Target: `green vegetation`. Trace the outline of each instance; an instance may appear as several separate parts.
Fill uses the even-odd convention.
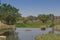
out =
[[[38,15],[39,20],[43,22],[44,23],[49,20],[54,21],[54,15],[52,14],[47,14],[49,15],[43,14],[39,14],[41,15]]]
[[[19,13],[18,14],[18,9],[14,7],[9,4],[8,5],[6,4],[2,4],[0,7],[0,20],[9,25],[11,25],[15,24],[15,22],[19,19],[17,18],[21,17]]]
[[[48,34],[44,34],[36,36],[35,40],[60,40],[60,34],[54,34],[50,33]]]
[[[52,24],[50,23],[46,22],[48,23],[37,22],[35,23],[16,23],[17,28],[18,27],[27,28],[41,28],[39,27],[46,25],[44,26],[48,27],[48,25]]]
[[[24,18],[22,23],[18,22],[20,23],[16,23],[17,28],[18,27],[27,28],[40,28],[40,27],[45,25],[46,27],[53,27],[54,23],[53,24],[54,20],[54,15],[52,14],[46,14],[48,15],[44,14],[40,14],[40,15],[37,16],[39,17],[32,16],[32,15]],[[50,19],[50,23],[49,21]],[[48,26],[48,25],[49,25],[50,26]]]
[[[57,20],[58,22],[57,24],[56,20],[56,19],[60,19],[60,16],[56,17],[58,16],[54,16],[54,14],[40,14],[36,16],[32,16],[32,15],[26,17],[22,17],[20,13],[18,12],[19,10],[18,9],[14,7],[9,4],[1,4],[0,7],[0,21],[6,24],[11,25],[16,25],[16,27],[29,28],[38,28],[45,25],[46,26],[53,27],[55,25],[60,25],[60,20]],[[54,20],[55,20],[55,21],[54,22]]]

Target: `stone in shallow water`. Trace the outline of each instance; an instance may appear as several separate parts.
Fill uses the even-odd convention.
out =
[[[41,26],[41,30],[45,30],[46,28],[46,26]]]
[[[26,30],[24,31],[33,31],[28,29]]]
[[[6,40],[6,36],[0,36],[0,40]]]

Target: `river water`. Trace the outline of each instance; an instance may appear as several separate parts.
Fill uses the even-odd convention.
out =
[[[18,38],[19,36],[18,40],[35,40],[35,37],[40,34],[46,34],[52,31],[52,28],[46,28],[46,30],[42,30],[39,28],[17,28],[16,31],[18,34]],[[54,31],[54,33],[59,34],[60,34],[60,32],[56,31]]]

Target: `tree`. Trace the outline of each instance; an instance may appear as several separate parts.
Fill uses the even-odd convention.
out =
[[[0,16],[1,16],[0,19],[5,21],[5,23],[11,25],[12,23],[12,25],[17,21],[20,16],[21,18],[21,14],[17,12],[19,11],[17,8],[13,7],[9,4],[7,5],[8,4],[3,4],[2,3],[1,7],[0,11],[1,9]]]
[[[32,15],[27,17],[28,19],[28,21],[29,19],[32,23],[35,18],[34,17],[34,16],[33,17]]]
[[[48,15],[50,20],[53,22],[54,22],[54,15],[52,14],[50,14]]]
[[[51,20],[52,24],[50,25],[52,28],[52,33],[54,33],[54,17],[56,17],[52,14],[49,14],[49,19]]]
[[[44,23],[48,20],[49,16],[44,14],[39,14],[41,15],[38,15],[39,20],[43,22]]]

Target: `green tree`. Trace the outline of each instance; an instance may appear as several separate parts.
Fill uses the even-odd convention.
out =
[[[41,15],[38,15],[39,20],[43,22],[44,24],[49,18],[49,16],[44,14],[39,14]]]
[[[49,14],[49,19],[51,20],[52,24],[49,26],[52,27],[52,33],[54,33],[54,17],[56,17],[52,14]]]
[[[1,7],[0,11],[1,9],[0,16],[1,16],[0,19],[5,21],[6,24],[12,25],[17,21],[20,16],[21,18],[21,14],[17,12],[19,11],[17,8],[13,7],[9,4],[3,4],[2,3]]]
[[[32,15],[27,17],[28,19],[28,21],[29,19],[32,23],[35,18],[34,17],[34,16],[33,17]]]
[[[50,14],[48,15],[50,20],[53,22],[54,22],[54,15],[52,14]]]

